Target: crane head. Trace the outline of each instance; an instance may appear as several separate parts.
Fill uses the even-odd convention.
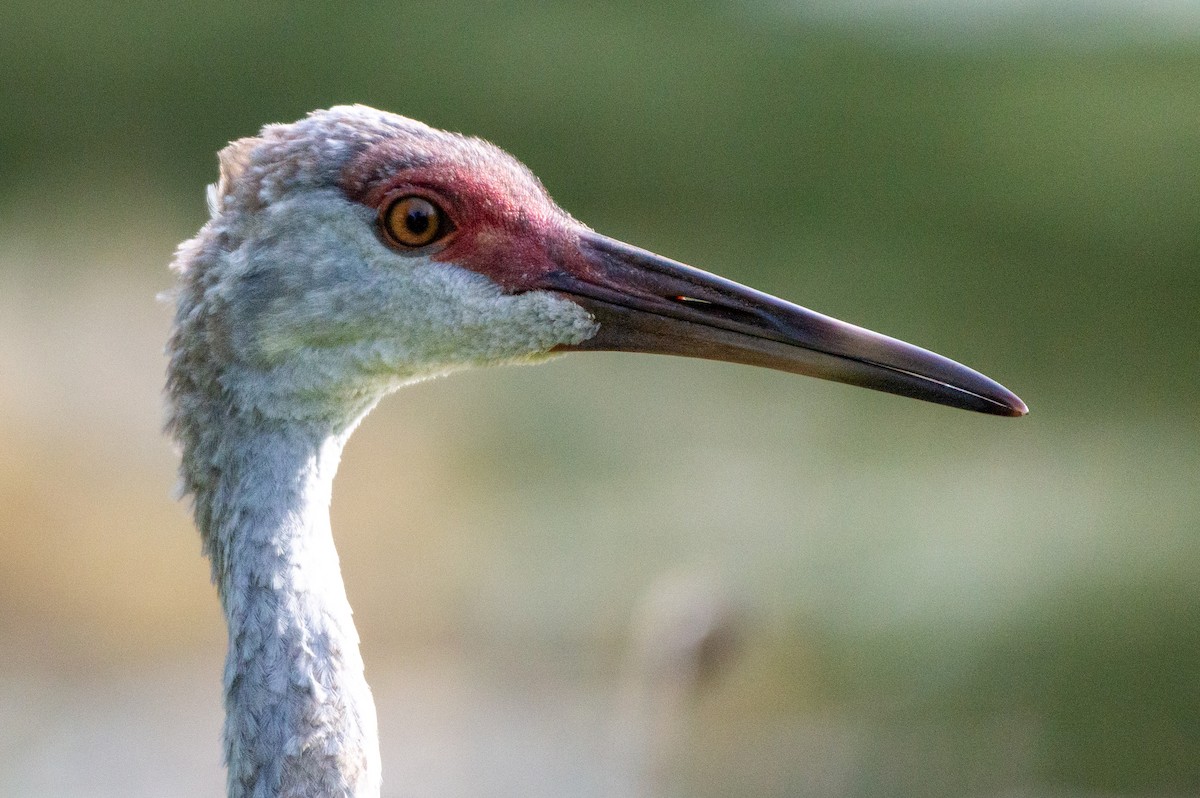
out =
[[[403,382],[475,365],[538,359],[566,351],[600,350],[663,353],[736,362],[809,375],[995,415],[1018,416],[1028,412],[1018,397],[986,376],[937,354],[826,316],[596,233],[557,206],[531,171],[496,146],[362,106],[317,111],[296,124],[267,126],[259,136],[234,142],[221,153],[221,181],[210,190],[211,220],[196,238],[182,245],[175,264],[183,276],[176,329],[190,328],[220,360],[220,385],[267,415],[358,413]],[[179,331],[173,349],[186,345]]]

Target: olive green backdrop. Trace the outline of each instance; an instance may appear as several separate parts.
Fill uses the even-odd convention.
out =
[[[688,685],[651,791],[691,795],[1177,795],[1200,792],[1200,50],[1200,19],[1068,4],[1066,14],[947,2],[872,14],[830,4],[334,4],[6,3],[0,21],[0,793],[19,795],[219,794],[220,616],[185,508],[170,499],[174,455],[159,433],[161,380],[172,247],[204,223],[203,192],[224,142],[334,103],[362,102],[491,139],[526,161],[569,212],[601,231],[967,362],[1014,389],[1033,409],[1025,420],[985,418],[804,379],[723,365],[632,356],[581,355],[541,368],[499,370],[423,384],[385,403],[350,444],[334,498],[334,524],[380,707],[388,794],[605,794],[602,753],[626,664],[630,613],[663,573],[699,574],[684,587],[735,605],[740,646],[713,679]]]

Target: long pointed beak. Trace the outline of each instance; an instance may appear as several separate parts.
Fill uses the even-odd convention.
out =
[[[580,235],[580,245],[588,268],[557,271],[544,275],[539,287],[563,293],[592,312],[600,327],[595,337],[562,349],[659,353],[742,363],[822,378],[969,410],[1003,416],[1024,416],[1029,410],[1016,395],[981,373],[927,350],[820,314],[736,283],[587,230]]]

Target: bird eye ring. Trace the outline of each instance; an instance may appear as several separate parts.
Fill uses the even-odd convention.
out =
[[[417,248],[426,246],[440,240],[453,231],[454,227],[440,207],[426,198],[416,195],[404,195],[396,198],[384,206],[380,216],[382,231],[389,242],[405,248]]]

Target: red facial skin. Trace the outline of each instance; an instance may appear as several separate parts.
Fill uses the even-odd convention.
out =
[[[382,214],[398,197],[421,196],[440,208],[452,232],[424,247],[409,249],[380,237],[397,251],[429,253],[434,260],[448,262],[490,277],[507,293],[518,293],[538,288],[542,277],[552,271],[570,271],[580,275],[591,272],[591,265],[580,250],[577,231],[582,227],[551,200],[536,178],[520,167],[503,162],[484,164],[437,158],[432,164],[403,166],[393,171],[386,169],[390,153],[373,148],[354,160],[343,175],[342,186],[350,198]]]

